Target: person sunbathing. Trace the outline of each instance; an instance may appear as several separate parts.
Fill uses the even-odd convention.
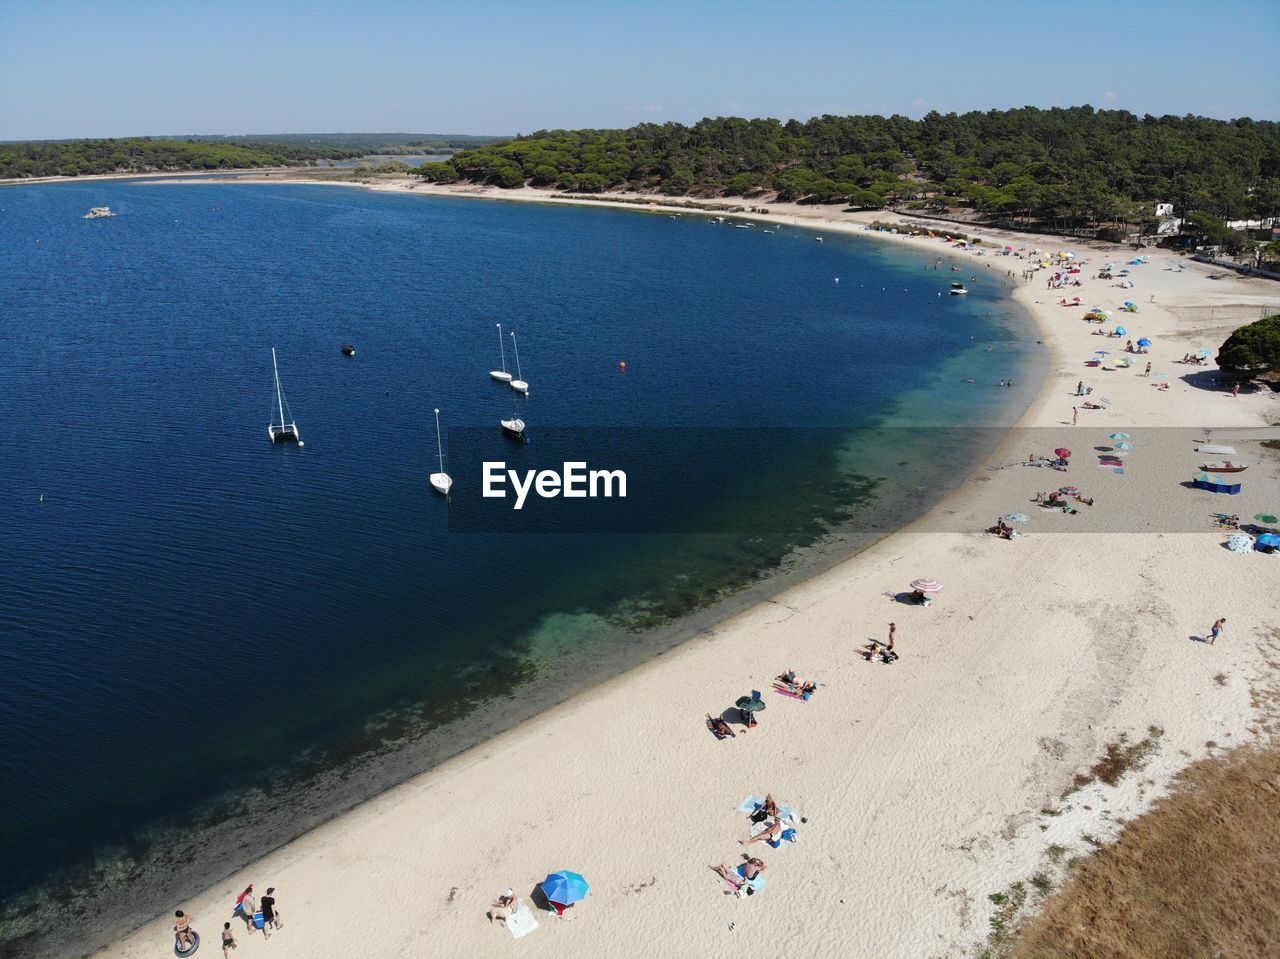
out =
[[[1075,498],[1077,502],[1082,504],[1091,506],[1094,505],[1094,498],[1087,498],[1081,495],[1077,495]]]
[[[708,721],[714,733],[719,737],[725,737],[736,738],[736,734],[728,722],[721,717],[717,717],[713,718],[708,715]]]
[[[771,794],[767,793],[763,803],[761,804],[760,808],[768,817],[777,818],[781,818],[781,813],[778,805]]]
[[[515,896],[513,889],[508,888],[492,905],[487,915],[491,923],[496,920],[506,924],[509,918],[521,908],[522,903],[519,897]]]
[[[806,697],[818,688],[815,683],[799,679],[793,670],[789,670],[778,676],[775,681],[787,691],[797,696]]]
[[[1089,402],[1086,402],[1080,405],[1084,409],[1092,410],[1096,410],[1103,409],[1103,406]]]
[[[772,840],[782,831],[783,825],[780,819],[774,819],[771,824],[750,838],[745,840],[739,840],[740,844],[748,846],[757,842],[768,842]]]

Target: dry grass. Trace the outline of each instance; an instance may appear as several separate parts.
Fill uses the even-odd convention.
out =
[[[1075,776],[1070,786],[1063,794],[1063,798],[1095,781],[1100,781],[1111,786],[1116,785],[1127,772],[1141,768],[1155,747],[1164,730],[1156,726],[1150,726],[1148,736],[1136,743],[1129,743],[1127,737],[1122,733],[1117,742],[1106,744],[1104,755],[1085,773],[1080,773]]]
[[[1145,815],[1127,824],[1116,842],[1081,862],[1059,892],[1047,900],[1041,913],[1026,920],[1001,954],[1016,959],[1276,959],[1280,947],[1280,747],[1249,746],[1190,766],[1172,793]]]

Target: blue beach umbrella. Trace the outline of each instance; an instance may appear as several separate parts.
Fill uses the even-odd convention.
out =
[[[1123,440],[1115,442],[1114,447],[1116,450],[1127,451],[1131,451],[1135,448],[1133,444],[1126,441]]]
[[[1116,432],[1118,433],[1109,434],[1108,438],[1112,440],[1126,440],[1130,439],[1130,435],[1125,432]]]
[[[1280,548],[1280,534],[1270,533],[1264,533],[1257,537],[1256,544],[1263,546],[1269,546],[1275,548]]]
[[[1152,341],[1148,338],[1144,337],[1138,341],[1138,346],[1145,347],[1149,347],[1152,345]]]
[[[548,901],[563,906],[571,905],[585,898],[590,886],[581,874],[565,870],[549,874],[544,880],[541,885],[542,890]]]
[[[1196,352],[1197,356],[1206,358],[1212,356],[1212,351],[1208,349],[1201,349]]]
[[[1116,334],[1122,336],[1127,334],[1127,328],[1123,326],[1117,326],[1115,329]]]

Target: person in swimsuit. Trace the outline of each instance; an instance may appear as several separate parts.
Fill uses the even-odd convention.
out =
[[[256,905],[253,893],[253,884],[251,884],[238,896],[236,904],[236,911],[244,922],[248,933],[252,934],[257,931],[253,919],[256,909]]]
[[[496,920],[506,924],[509,918],[520,909],[522,904],[520,898],[515,895],[512,888],[508,888],[504,893],[497,898],[487,915],[491,923]]]
[[[743,840],[739,840],[740,844],[748,846],[757,842],[768,842],[776,837],[781,832],[783,825],[780,820],[775,819],[769,826],[755,835],[748,839]]]
[[[187,915],[181,910],[176,910],[175,915],[176,919],[174,928],[179,946],[183,952],[191,950],[195,944],[192,925],[195,916]]]
[[[222,947],[224,954],[224,959],[229,959],[230,951],[238,946],[237,942],[232,931],[230,922],[225,922],[222,932]]]
[[[1220,618],[1214,622],[1210,630],[1210,645],[1215,644],[1217,639],[1225,627],[1226,618]]]
[[[741,876],[734,869],[722,864],[709,867],[727,882],[734,886],[735,890],[740,890],[745,883],[744,879],[749,881],[759,876],[765,870],[765,864],[762,860],[753,857],[746,860],[743,866],[743,872]]]

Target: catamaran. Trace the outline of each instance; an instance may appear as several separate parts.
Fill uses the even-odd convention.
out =
[[[452,478],[444,472],[442,446],[439,419],[440,412],[438,407],[435,411],[439,468],[439,472],[431,474],[430,483],[435,491],[446,496],[450,493],[452,485]]]
[[[272,352],[277,398],[277,408],[280,418],[280,425],[275,424],[274,413],[268,428],[269,437],[273,443],[277,442],[300,441],[296,423],[291,419],[286,422],[285,406],[281,387],[275,347]]]
[[[517,365],[517,377],[509,381],[512,388],[527,395],[529,391],[529,384],[523,380],[520,369],[520,364],[515,331],[510,334],[513,340],[513,348],[515,352],[515,357]]]
[[[503,382],[511,382],[512,378],[511,374],[506,371],[505,362],[505,351],[504,340],[500,323],[496,324],[499,335],[500,347],[500,352],[502,367],[502,371],[491,371],[490,374],[493,379]]]

